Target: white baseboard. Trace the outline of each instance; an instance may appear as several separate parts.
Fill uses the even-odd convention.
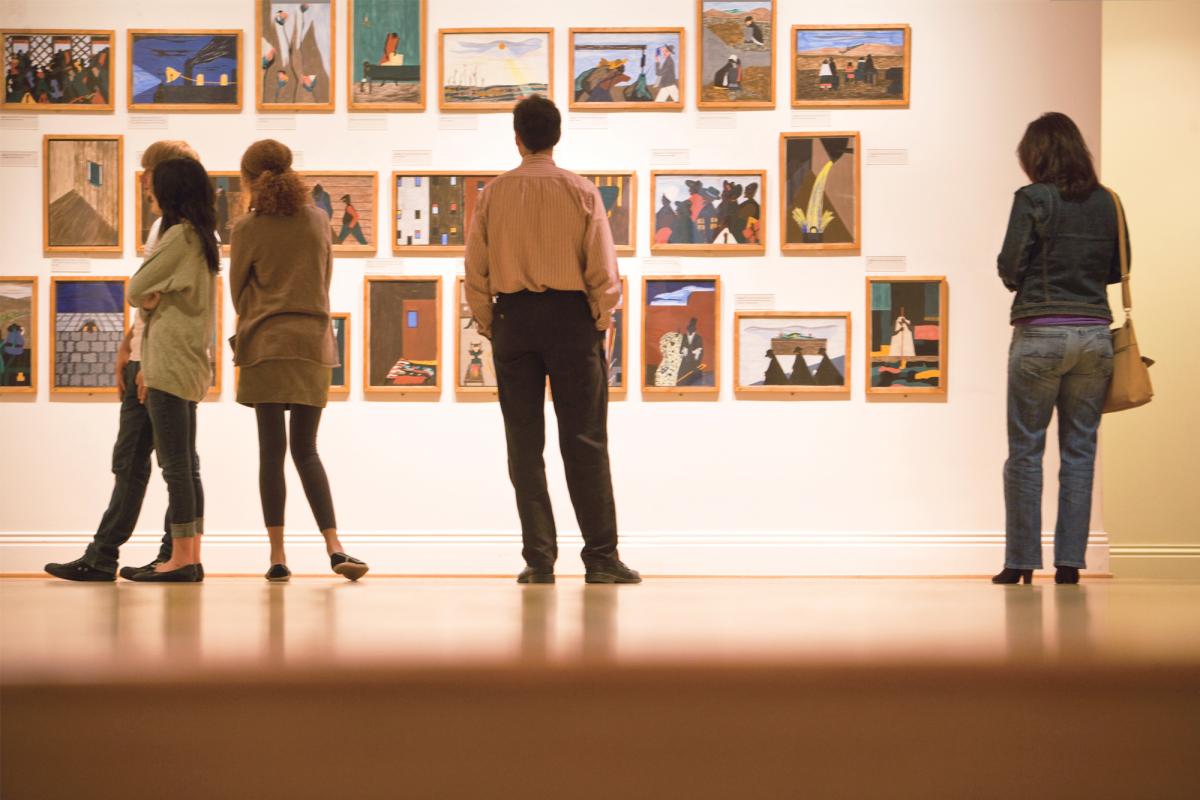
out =
[[[1110,558],[1114,574],[1121,577],[1148,578],[1167,578],[1200,579],[1200,545],[1154,544],[1142,544],[1140,545],[1113,545],[1110,549]]]
[[[620,554],[628,564],[648,575],[827,576],[983,575],[995,572],[1003,565],[1004,533],[943,534],[896,532],[856,533],[645,533],[622,534]],[[369,563],[377,574],[507,575],[522,567],[519,534],[494,532],[448,534],[342,533],[343,546]],[[44,563],[78,558],[91,538],[91,533],[28,533],[0,532],[0,573],[39,573]],[[208,573],[260,574],[269,565],[265,534],[213,533],[205,534],[202,559]],[[288,561],[294,572],[323,574],[329,570],[322,540],[316,533],[288,534]],[[1109,536],[1099,531],[1090,535],[1087,558],[1091,574],[1110,573]],[[140,564],[149,561],[157,551],[157,537],[138,533],[122,550],[122,564]],[[583,544],[578,535],[560,535],[559,575],[582,574],[578,553]],[[1042,536],[1045,565],[1053,565],[1052,532]]]

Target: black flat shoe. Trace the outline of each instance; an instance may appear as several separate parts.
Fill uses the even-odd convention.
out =
[[[289,581],[292,574],[286,565],[277,563],[272,565],[265,575],[266,580],[273,582],[285,582]]]
[[[522,584],[554,584],[556,579],[553,571],[536,571],[534,568],[526,566],[522,571],[517,578],[517,583]]]
[[[156,558],[151,562],[140,567],[130,566],[121,567],[119,571],[120,577],[129,580],[134,580],[133,576],[141,572],[155,570],[160,563],[165,563]]]
[[[585,582],[589,584],[638,584],[642,582],[642,578],[638,572],[630,568],[622,562],[616,559],[608,563],[586,566]]]
[[[1017,584],[1021,582],[1028,584],[1032,583],[1033,569],[1019,570],[1006,567],[999,573],[991,578],[991,582],[995,584]]]
[[[47,563],[44,567],[45,572],[57,578],[71,581],[84,582],[110,582],[115,581],[117,575],[96,568],[84,562],[82,558],[66,563]]]
[[[330,558],[332,571],[352,581],[356,581],[369,571],[369,567],[365,562],[341,552],[331,554]]]
[[[1078,568],[1065,566],[1056,567],[1055,584],[1078,584],[1080,579],[1080,572]]]
[[[198,583],[203,581],[203,574],[198,564],[190,564],[171,571],[162,572],[150,570],[134,574],[131,580],[137,582],[190,583]]]

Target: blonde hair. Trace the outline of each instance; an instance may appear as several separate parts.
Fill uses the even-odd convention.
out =
[[[180,140],[163,140],[152,143],[144,152],[141,159],[141,166],[143,170],[150,171],[166,160],[178,158],[189,158],[199,162],[200,160],[198,154],[187,142]]]

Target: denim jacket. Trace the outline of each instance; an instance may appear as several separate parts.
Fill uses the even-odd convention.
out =
[[[1011,310],[1011,320],[1052,315],[1092,316],[1112,319],[1106,286],[1121,281],[1115,206],[1107,190],[1099,186],[1083,201],[1066,201],[1053,184],[1031,184],[1016,191],[1004,245],[998,259],[999,275],[1005,286],[1016,293]],[[1126,229],[1127,253],[1131,252]]]

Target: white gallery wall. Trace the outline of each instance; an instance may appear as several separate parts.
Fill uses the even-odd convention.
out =
[[[781,0],[778,15],[776,109],[711,116],[697,113],[695,0],[608,7],[579,0],[428,0],[428,111],[385,116],[386,130],[352,130],[346,107],[345,7],[339,2],[337,112],[288,116],[295,130],[262,130],[276,115],[255,113],[253,81],[248,81],[241,114],[169,114],[166,129],[134,129],[126,109],[127,28],[243,28],[246,65],[254,55],[253,1],[5,0],[0,28],[116,28],[115,114],[42,114],[34,131],[0,125],[0,151],[38,151],[38,166],[0,167],[0,275],[40,275],[38,397],[0,399],[0,438],[5,488],[0,505],[0,570],[33,572],[45,561],[77,557],[94,529],[112,491],[109,458],[117,427],[116,399],[58,398],[49,395],[49,285],[53,262],[41,252],[41,148],[43,133],[125,134],[123,257],[89,259],[92,275],[129,275],[136,269],[133,174],[141,151],[158,138],[186,138],[211,170],[236,170],[244,147],[258,138],[277,137],[299,152],[303,170],[379,170],[381,218],[391,206],[387,188],[395,150],[431,150],[430,163],[401,169],[503,170],[516,165],[509,114],[479,114],[476,130],[445,130],[436,107],[436,45],[438,27],[555,27],[555,99],[565,109],[569,92],[567,37],[570,26],[686,26],[687,110],[671,113],[567,114],[557,163],[578,171],[632,169],[638,171],[638,256],[620,259],[630,285],[629,395],[610,406],[611,453],[625,560],[647,573],[838,574],[983,573],[1001,566],[1004,514],[1000,477],[1005,453],[1005,372],[1008,298],[994,272],[1013,191],[1024,182],[1013,152],[1027,122],[1048,109],[1072,115],[1099,156],[1100,4],[1043,0],[886,0],[828,3]],[[364,274],[442,275],[443,357],[453,355],[452,290],[462,259],[392,257],[383,231],[376,258],[338,258],[332,292],[332,310],[352,313],[352,390],[348,400],[329,403],[319,443],[330,476],[344,543],[379,572],[509,573],[520,567],[518,520],[507,476],[501,416],[495,402],[458,402],[449,384],[438,402],[366,400],[362,394],[362,302]],[[946,275],[950,286],[949,395],[943,402],[867,402],[863,382],[867,258],[903,255],[910,275]],[[732,319],[738,294],[769,293],[777,310],[853,312],[850,400],[742,401],[733,399]],[[804,130],[861,131],[863,150],[904,149],[907,164],[863,166],[863,249],[856,257],[784,257],[779,251],[779,133]],[[766,256],[649,258],[651,149],[686,148],[688,169],[766,169]],[[912,26],[912,102],[908,110],[842,110],[796,120],[789,105],[788,30],[795,23],[906,23]],[[718,402],[648,402],[640,396],[640,275],[665,271],[722,276],[721,395]],[[260,572],[268,563],[258,498],[255,414],[235,402],[227,346],[223,395],[198,411],[206,501],[205,565],[211,571]],[[289,556],[295,570],[327,570],[311,514],[289,464]],[[562,476],[552,412],[548,406],[548,468],[563,541],[559,572],[579,571],[577,530]],[[148,561],[165,509],[166,489],[156,473],[126,562]],[[1093,516],[1092,569],[1107,570],[1107,542],[1099,514]],[[1052,434],[1048,453],[1046,530],[1053,531],[1056,460]],[[233,308],[225,297],[225,336],[233,331]]]

